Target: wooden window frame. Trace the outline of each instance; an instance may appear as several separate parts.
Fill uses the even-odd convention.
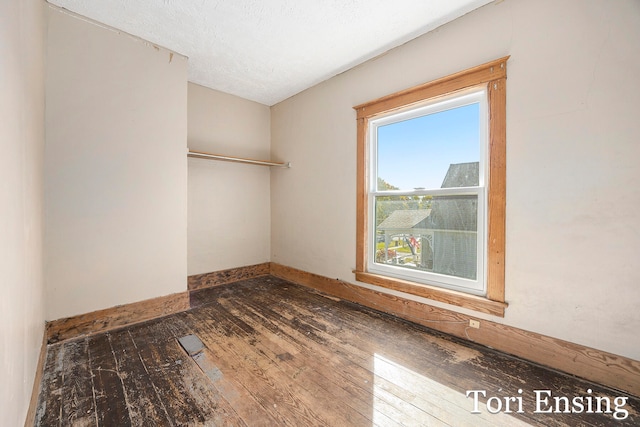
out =
[[[506,71],[508,56],[353,107],[357,114],[357,161],[356,268],[354,272],[358,281],[375,285],[497,316],[504,317],[504,311],[507,306],[505,299],[505,233],[506,185]],[[488,103],[489,130],[488,143],[487,205],[486,296],[478,296],[462,292],[367,272],[368,242],[368,172],[369,158],[368,139],[369,120],[435,99],[480,86],[486,87]]]

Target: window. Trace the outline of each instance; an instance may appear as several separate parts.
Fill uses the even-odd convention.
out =
[[[500,316],[504,316],[504,269],[506,65],[507,57],[355,107],[358,117],[358,174],[356,279],[365,282]]]
[[[368,271],[481,295],[486,293],[484,275],[485,159],[487,111],[485,88],[478,88],[471,93],[459,94],[399,112],[395,112],[370,120],[368,128],[369,165],[368,234]]]

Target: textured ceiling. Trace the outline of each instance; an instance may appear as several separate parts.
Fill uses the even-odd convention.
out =
[[[333,76],[414,38],[491,1],[487,0],[47,0],[53,4],[185,55],[189,58],[189,80],[198,84],[268,105],[272,105]]]

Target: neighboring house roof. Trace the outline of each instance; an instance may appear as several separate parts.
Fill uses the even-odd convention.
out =
[[[479,186],[479,162],[471,162],[467,163],[451,164],[442,183],[441,188],[466,187],[475,186]]]
[[[433,198],[432,207],[433,213],[429,219],[431,228],[445,230],[477,230],[477,215],[478,209],[476,196],[458,195],[451,195],[449,196],[438,196]],[[443,181],[441,188],[468,187],[479,185],[479,162],[470,162],[468,163],[451,164]]]
[[[422,209],[420,210],[397,210],[391,213],[377,228],[379,230],[396,230],[418,228],[423,228],[418,226],[423,224],[429,216],[431,212],[431,209]]]

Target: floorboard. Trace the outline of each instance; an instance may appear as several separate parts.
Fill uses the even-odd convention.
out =
[[[575,426],[640,426],[640,399],[488,349],[270,276],[265,276],[191,292],[191,310],[100,334],[49,345],[35,422],[36,426],[440,426],[494,426],[498,425]],[[535,393],[550,389],[549,403],[554,405],[554,397],[568,397],[571,410],[537,414]],[[192,334],[197,344],[188,355],[177,340]],[[486,391],[485,397],[479,395],[477,413],[472,396],[467,396],[469,390]],[[613,405],[594,414],[597,397]],[[585,404],[582,410],[570,402],[576,397]],[[627,398],[618,408],[615,399]]]

